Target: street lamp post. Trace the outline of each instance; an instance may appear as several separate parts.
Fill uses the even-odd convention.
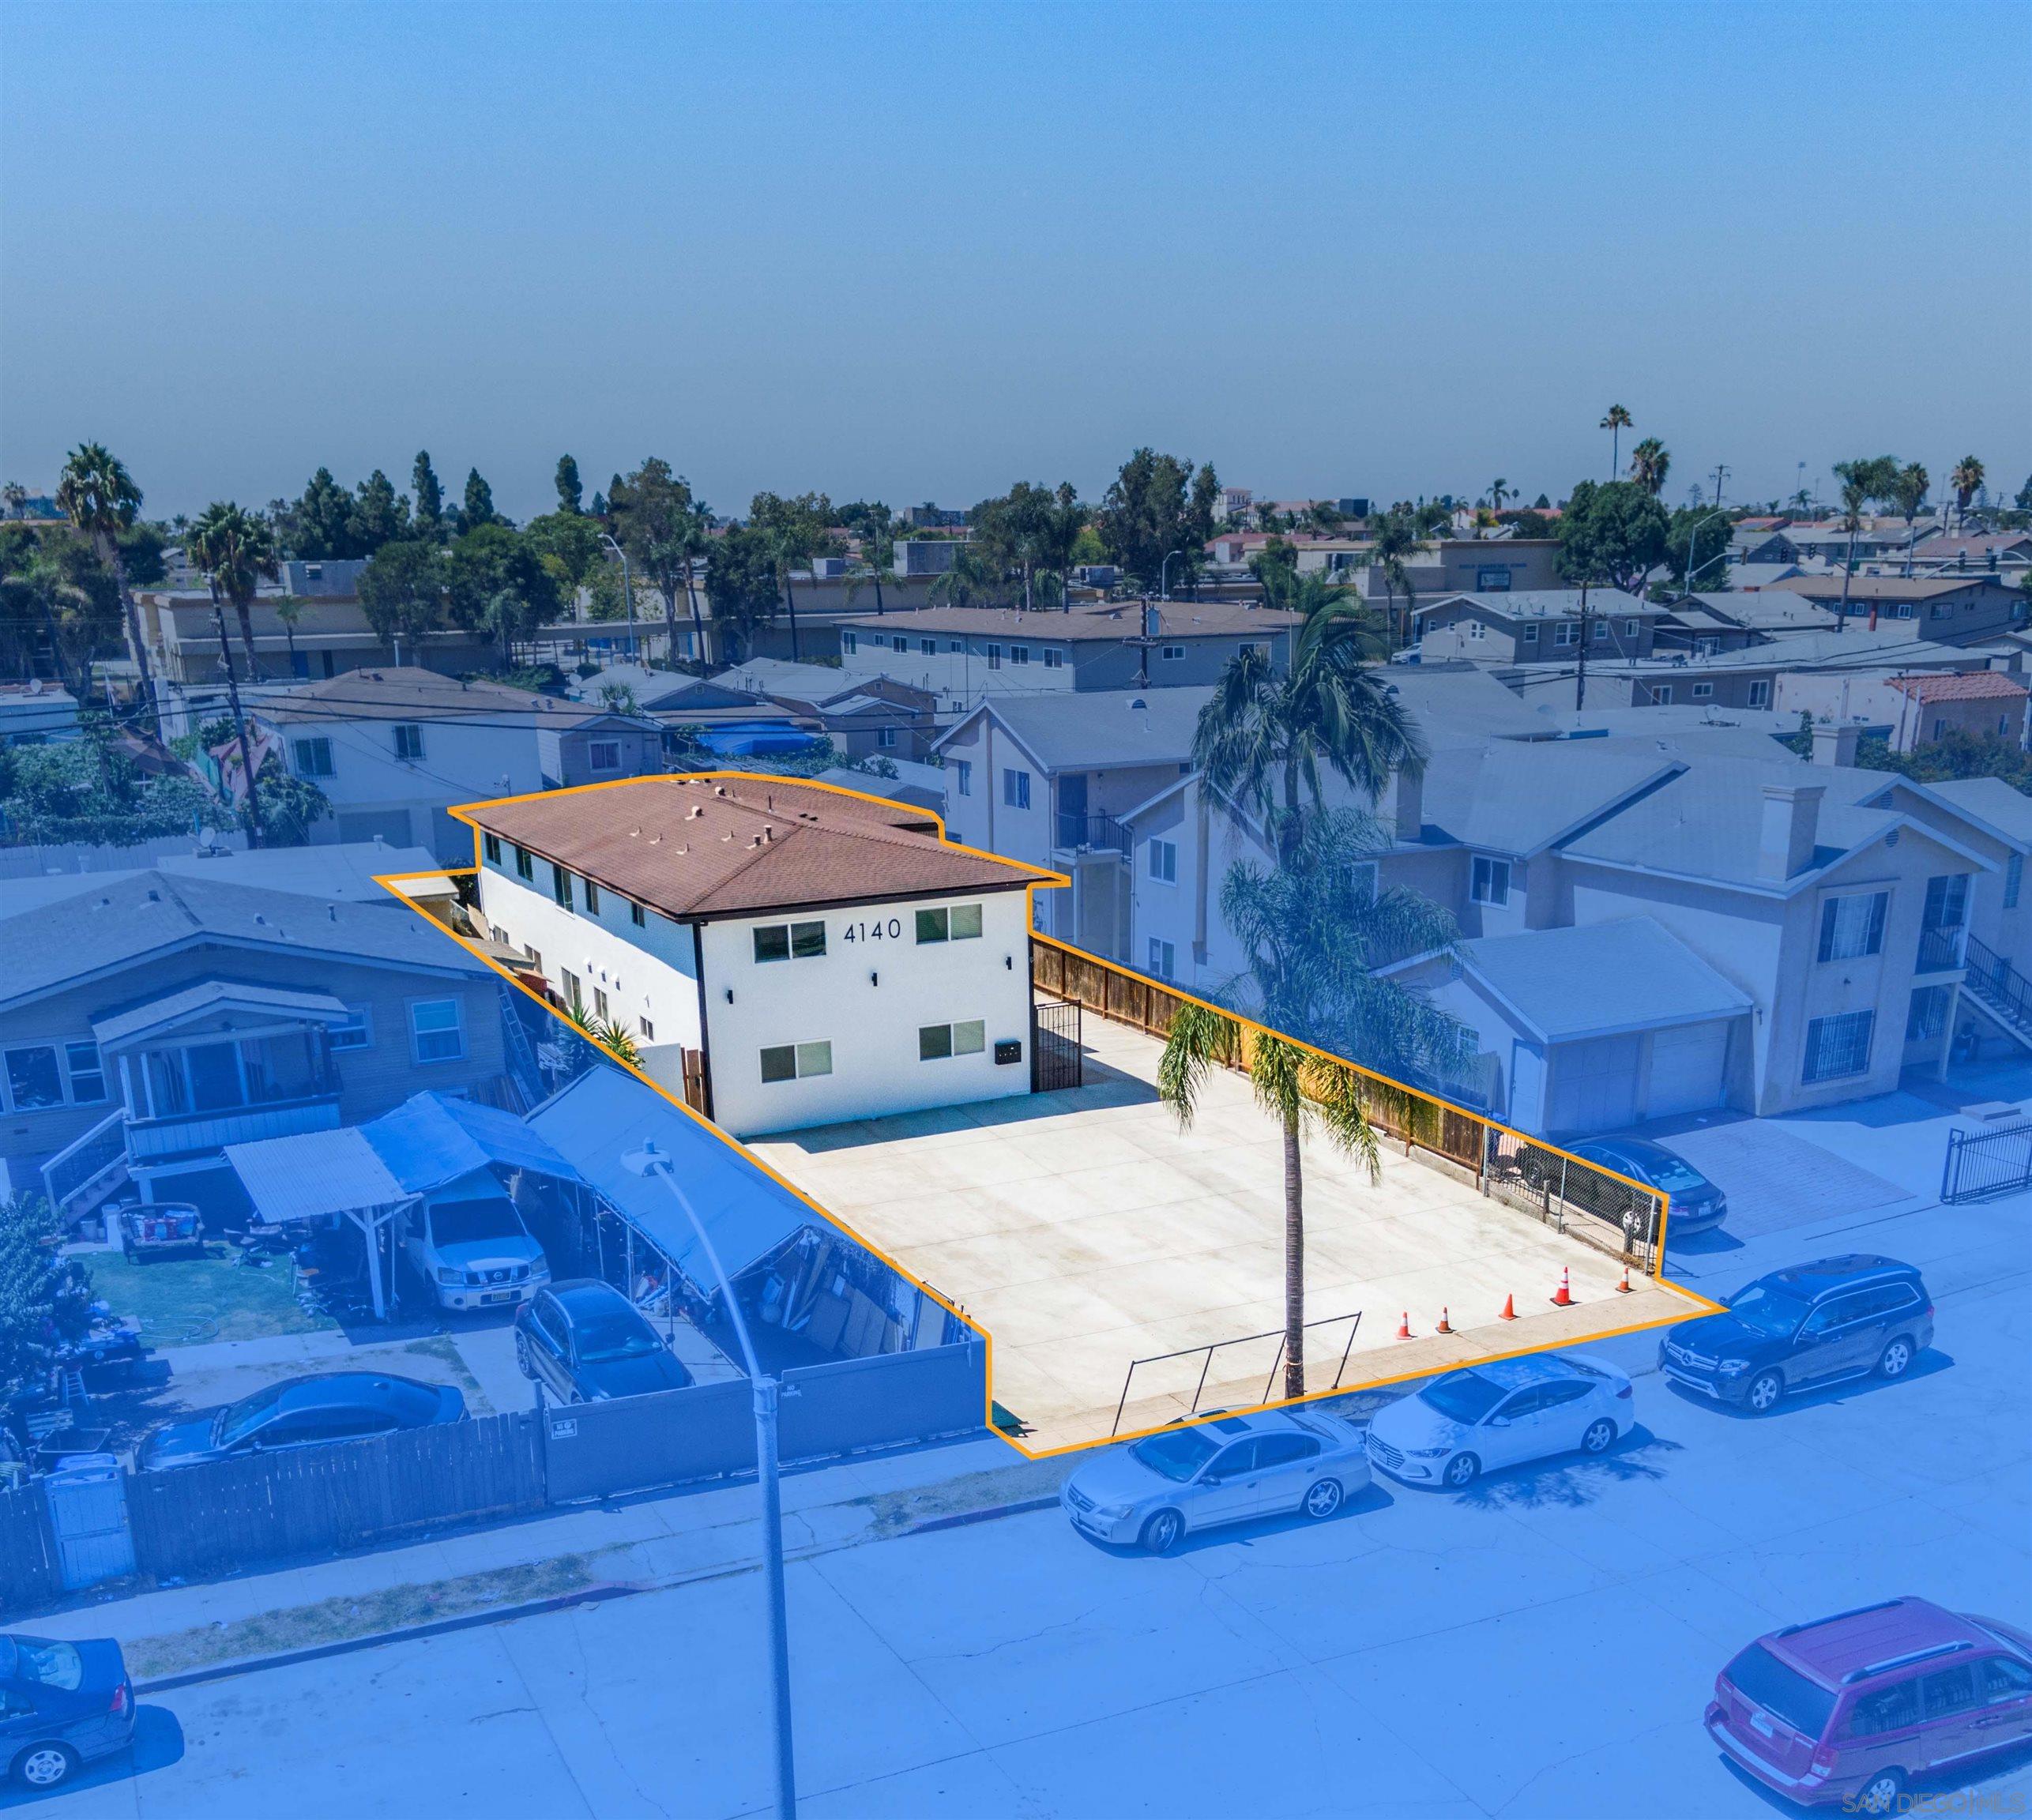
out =
[[[756,1438],[758,1485],[762,1498],[763,1562],[766,1580],[772,1694],[776,1814],[780,1820],[794,1820],[796,1807],[780,1490],[777,1417],[780,1383],[762,1372],[733,1287],[694,1207],[676,1181],[671,1156],[647,1140],[639,1149],[623,1156],[623,1164],[634,1174],[659,1178],[691,1224],[725,1301],[751,1382]]]
[[[1169,553],[1164,558],[1161,565],[1161,598],[1166,601],[1170,600],[1168,585],[1168,569],[1169,562],[1175,558],[1182,558],[1184,554],[1181,549]]]
[[[1695,521],[1688,529],[1686,573],[1683,579],[1681,598],[1685,598],[1692,592],[1691,583],[1695,570],[1693,560],[1697,533],[1707,523],[1725,514],[1725,509],[1718,509]],[[1698,566],[1702,569],[1710,566],[1716,558],[1710,558]],[[1717,556],[1727,554],[1725,549]]]
[[[628,620],[628,651],[631,661],[638,661],[635,616],[628,560],[624,546],[609,533],[600,532],[600,540],[619,558],[623,573],[623,586]],[[674,651],[670,656],[675,660]]]

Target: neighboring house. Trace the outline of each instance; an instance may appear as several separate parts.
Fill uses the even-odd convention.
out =
[[[556,1002],[630,1032],[650,1077],[739,1137],[1029,1092],[1031,1036],[1028,893],[1053,876],[944,841],[935,818],[904,805],[777,778],[707,774],[468,806],[459,814],[480,832],[480,906],[495,939],[524,953]]]
[[[920,761],[928,756],[936,731],[933,720],[935,698],[928,691],[886,675],[849,675],[838,666],[793,664],[772,659],[752,659],[713,678],[714,686],[736,688],[788,711],[815,731],[822,731],[845,757],[857,760],[879,757]]]
[[[1462,660],[1491,666],[1573,658],[1586,637],[1590,660],[1644,659],[1650,655],[1655,628],[1667,618],[1667,609],[1614,588],[1588,590],[1584,616],[1581,590],[1562,588],[1492,594],[1464,592],[1421,604],[1413,621],[1413,637],[1419,645],[1421,662]]]
[[[1232,530],[1219,532],[1203,547],[1210,562],[1224,570],[1245,570],[1251,558],[1259,556],[1273,541],[1290,547],[1295,552],[1297,573],[1343,576],[1362,566],[1374,545],[1370,540],[1322,533],[1300,532],[1274,533]]]
[[[66,1215],[77,1216],[116,1194],[145,1201],[192,1200],[227,1214],[239,1209],[221,1153],[226,1144],[355,1124],[432,1086],[457,1092],[504,1093],[507,1072],[499,982],[427,919],[384,892],[375,901],[245,882],[243,862],[266,860],[263,854],[192,862],[189,870],[158,870],[65,881],[81,887],[62,897],[43,893],[0,920],[0,1079],[5,1079],[0,1149],[10,1192],[43,1191]],[[246,867],[246,878],[276,880],[287,875],[257,863]]]
[[[1774,706],[1781,718],[1808,713],[1818,722],[1856,724],[1864,732],[1883,737],[1895,752],[1910,754],[1953,733],[2000,739],[2022,749],[2027,738],[2027,686],[2020,676],[1997,669],[1910,674],[1887,667],[1876,671],[1790,674],[1779,678]]]
[[[662,769],[662,730],[649,718],[483,682],[462,682],[421,669],[355,671],[263,701],[254,716],[283,739],[291,773],[319,787],[333,811],[314,826],[313,838],[426,844],[448,863],[468,858],[471,842],[445,810],[449,803],[624,778]]]
[[[1908,623],[1910,636],[1936,643],[1962,644],[1994,636],[2021,622],[2027,599],[2023,590],[1985,575],[1959,577],[1951,575],[1931,577],[1860,574],[1846,577],[1846,615],[1850,620],[1875,615],[1880,627],[1889,622]],[[1791,591],[1837,615],[1842,610],[1845,577],[1839,572],[1831,575],[1801,575],[1777,584],[1775,590]]]
[[[1914,573],[1931,576],[1978,571],[2001,575],[2006,580],[2019,582],[2032,566],[2032,532],[2015,531],[1973,535],[1939,533],[1921,540],[1909,553]]]
[[[1836,617],[1816,602],[1785,589],[1774,588],[1752,592],[1699,592],[1673,600],[1656,631],[1654,647],[1660,654],[1681,649],[1703,656],[1804,633],[1828,632],[1838,629]]]
[[[419,638],[384,639],[371,628],[346,581],[347,593],[332,594],[321,571],[359,568],[359,563],[284,563],[284,571],[296,572],[300,587],[262,589],[249,607],[259,679],[329,679],[355,669],[412,665],[449,675],[487,668],[498,661],[498,647],[487,635],[453,627],[435,630]],[[216,615],[208,588],[138,590],[136,604],[159,682],[180,685],[217,684],[225,679]],[[235,667],[243,687],[249,682],[237,615],[229,606],[224,614]],[[294,625],[284,620],[285,605],[295,611]]]
[[[851,682],[884,675],[931,694],[944,711],[963,710],[986,696],[1210,685],[1229,660],[1247,645],[1263,649],[1274,664],[1284,662],[1296,615],[1235,602],[1130,602],[1052,611],[954,607],[857,619],[842,624],[841,667]]]
[[[1994,861],[1996,869],[1974,878],[1968,912],[1967,968],[1961,991],[1951,1006],[1955,1017],[1953,1038],[1958,1052],[1973,1052],[1985,1040],[1999,1033],[2025,1050],[2032,1050],[2032,980],[2026,977],[2032,956],[2032,897],[2025,889],[2026,866],[2032,859],[2032,798],[1996,777],[1901,786],[1901,793],[1914,801],[1914,814],[1956,834],[1963,834]],[[1947,1015],[1936,1003],[1930,1015]]]
[[[78,732],[78,703],[63,687],[35,679],[26,682],[0,684],[0,747],[36,745],[76,739]]]
[[[1797,564],[1790,562],[1759,561],[1737,563],[1729,569],[1726,578],[1733,592],[1752,594],[1774,586],[1778,583],[1805,572]]]
[[[1405,562],[1416,607],[1421,608],[1449,596],[1557,590],[1564,585],[1556,565],[1560,546],[1556,538],[1445,539],[1423,545]],[[1370,566],[1359,571],[1359,585],[1364,597],[1373,603],[1384,604],[1387,592],[1379,572]]]

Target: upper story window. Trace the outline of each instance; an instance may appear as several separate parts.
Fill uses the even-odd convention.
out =
[[[1003,654],[1003,648],[999,644],[990,643],[986,647],[986,658],[988,667],[992,670],[999,669],[1001,666]]]
[[[1511,886],[1511,864],[1505,859],[1477,855],[1473,857],[1471,867],[1470,898],[1475,903],[1498,907],[1507,905]]]
[[[569,910],[574,906],[573,876],[568,870],[552,862],[551,867],[554,899],[559,906]]]
[[[1065,658],[1065,652],[1060,649],[1047,647],[1042,652],[1043,667],[1048,668],[1057,668],[1063,667]]]
[[[937,651],[937,641],[928,637],[920,639],[919,646],[920,654],[928,656],[935,655]]]
[[[1886,890],[1830,898],[1823,905],[1817,958],[1823,962],[1857,958],[1877,954],[1881,950],[1889,894]]]
[[[1030,659],[1030,649],[1025,645],[1012,645],[1010,649],[1010,656],[1012,665],[1027,665]]]
[[[754,961],[763,964],[800,958],[822,957],[826,953],[826,925],[822,919],[756,927],[752,932]]]
[[[1147,845],[1147,867],[1149,876],[1154,881],[1168,884],[1176,883],[1177,874],[1177,847],[1174,841],[1153,838]]]
[[[333,1051],[364,1049],[373,1047],[371,1009],[365,1005],[348,1005],[346,1021],[326,1026],[327,1047]]]
[[[878,730],[877,743],[879,747],[886,749],[896,747],[898,743],[898,729],[893,725],[882,727]]]
[[[1003,770],[1003,800],[1005,806],[1021,809],[1029,809],[1031,800],[1031,774],[1025,770],[1011,768]]]
[[[841,632],[841,646],[844,653],[852,654],[858,650],[858,635],[854,630],[848,630]]]
[[[1592,628],[1592,637],[1596,641],[1604,641],[1609,637],[1611,628],[1609,622],[1605,620],[1599,620],[1594,622]]]
[[[966,796],[972,795],[973,762],[967,760],[952,761],[952,768],[954,773],[957,792],[959,795]]]
[[[1771,684],[1768,679],[1753,680],[1748,684],[1748,705],[1752,709],[1767,709],[1770,705]]]
[[[646,924],[646,915],[645,906],[638,902],[629,901],[630,919],[632,925],[638,927],[644,927]]]
[[[1691,698],[1695,701],[1711,699],[1714,694],[1714,685],[1710,682],[1695,682],[1691,687]]]
[[[1522,627],[1520,641],[1528,643],[1537,642],[1539,629],[1536,624],[1528,624]]]
[[[514,869],[517,876],[526,880],[533,880],[533,856],[527,848],[517,844],[514,848]]]
[[[618,739],[596,739],[588,743],[589,767],[594,772],[617,772],[621,767],[620,743]]]
[[[1569,646],[1579,641],[1579,627],[1577,622],[1563,620],[1555,627],[1553,641],[1556,646]]]
[[[1161,646],[1159,649],[1159,659],[1163,661],[1181,661],[1186,656],[1186,647],[1181,644],[1171,644]]]
[[[599,886],[590,877],[582,879],[585,909],[589,915],[598,916],[600,906]]]
[[[1247,657],[1266,658],[1268,654],[1268,646],[1259,642],[1244,642],[1237,647],[1237,656]]]
[[[417,724],[396,724],[392,730],[395,756],[399,761],[414,761],[422,759],[424,751],[423,728]]]
[[[419,1063],[461,1059],[466,1054],[461,1002],[457,998],[414,1002],[410,1006],[413,1056]]]
[[[335,774],[331,742],[329,737],[298,738],[292,741],[292,761],[297,776],[307,778],[329,778]]]
[[[1471,619],[1466,622],[1467,630],[1466,634],[1469,640],[1481,640],[1485,637],[1487,630],[1485,623],[1478,619]]]
[[[1929,880],[1922,923],[1926,929],[1951,930],[1962,927],[1966,918],[1968,879],[1967,874],[1939,875]]]
[[[487,862],[498,865],[502,862],[502,844],[499,837],[492,833],[485,833],[483,837],[483,848],[485,859]]]
[[[983,905],[973,904],[918,910],[915,914],[916,939],[920,944],[978,938],[983,934]]]
[[[1148,972],[1158,978],[1169,980],[1175,977],[1175,947],[1172,942],[1152,936],[1148,941]]]
[[[948,641],[946,646],[947,652],[951,654],[963,654],[966,648],[965,641],[961,639],[952,639]]]
[[[1624,632],[1626,637],[1635,639],[1639,636],[1640,623],[1637,619],[1627,619],[1624,623]]]

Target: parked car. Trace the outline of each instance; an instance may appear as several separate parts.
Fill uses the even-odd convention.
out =
[[[1568,1452],[1603,1453],[1634,1421],[1634,1392],[1627,1374],[1605,1361],[1571,1355],[1545,1354],[1488,1363],[1446,1374],[1379,1412],[1368,1429],[1368,1455],[1373,1463],[1407,1483],[1466,1487],[1484,1471]]]
[[[133,1740],[135,1700],[119,1643],[109,1638],[70,1642],[0,1633],[0,1759],[14,1782],[38,1791],[53,1789],[69,1781],[85,1764],[126,1748]]]
[[[1783,1269],[1756,1280],[1726,1299],[1727,1313],[1680,1323],[1669,1329],[1661,1343],[1658,1365],[1668,1378],[1719,1401],[1764,1414],[1796,1389],[1874,1374],[1887,1380],[1902,1377],[1932,1340],[1934,1307],[1917,1269],[1882,1256],[1849,1254]]]
[[[2032,1739],[2032,1634],[1993,1619],[1959,1614],[1909,1596],[1786,1627],[1760,1638],[1737,1655],[1719,1675],[1704,1720],[1710,1735],[1729,1758],[1759,1781],[1796,1803],[1881,1814],[1897,1811],[1909,1782]]]
[[[297,1377],[270,1386],[218,1411],[156,1429],[136,1450],[137,1470],[162,1470],[216,1460],[365,1438],[465,1419],[464,1395],[457,1387],[426,1383],[393,1375],[361,1372],[338,1372]]]
[[[517,1360],[524,1374],[565,1401],[591,1401],[688,1386],[694,1381],[689,1371],[667,1348],[649,1322],[619,1292],[598,1279],[570,1279],[541,1288],[517,1314],[515,1324]]]
[[[1643,1183],[1669,1197],[1667,1233],[1669,1240],[1712,1229],[1723,1220],[1728,1206],[1724,1192],[1685,1159],[1661,1144],[1641,1138],[1620,1138],[1578,1140],[1568,1146],[1574,1155]],[[1628,1229],[1635,1232],[1637,1222],[1632,1220]],[[1646,1230],[1645,1238],[1655,1236]]]
[[[457,1310],[521,1304],[550,1277],[545,1255],[513,1203],[501,1194],[427,1204],[410,1218],[403,1239],[405,1253],[443,1308]]]
[[[1349,1494],[1366,1488],[1371,1476],[1359,1427],[1323,1412],[1307,1409],[1222,1416],[1195,1425],[1171,1427],[1086,1461],[1063,1482],[1060,1506],[1079,1530],[1105,1543],[1140,1545],[1152,1554],[1168,1553],[1189,1532],[1274,1514],[1298,1514],[1321,1521],[1335,1514]]]

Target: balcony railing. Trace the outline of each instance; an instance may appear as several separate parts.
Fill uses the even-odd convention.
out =
[[[1964,965],[1964,943],[1966,931],[1962,928],[1929,928],[1922,930],[1917,958],[1917,971],[1923,973],[1955,970]]]
[[[1131,849],[1129,832],[1114,818],[1103,814],[1089,814],[1060,811],[1057,816],[1057,846],[1059,850],[1074,851],[1084,848],[1110,851],[1126,855]]]
[[[217,1150],[226,1145],[338,1128],[340,1119],[337,1095],[334,1092],[295,1100],[212,1110],[130,1122],[126,1127],[127,1152],[131,1159],[141,1161]]]

